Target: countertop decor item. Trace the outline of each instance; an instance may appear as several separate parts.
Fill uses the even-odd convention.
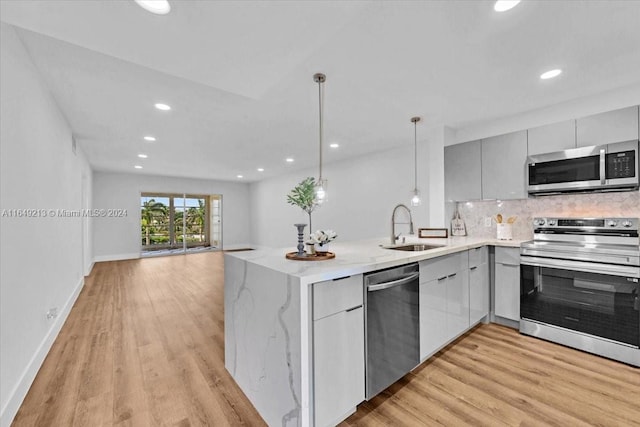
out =
[[[296,186],[291,191],[287,196],[287,203],[299,207],[308,214],[309,220],[309,230],[312,230],[311,225],[311,214],[318,205],[315,196],[315,190],[316,180],[312,177],[307,177]]]
[[[332,230],[317,230],[316,232],[312,233],[310,237],[312,241],[319,245],[320,249],[316,252],[327,252],[322,250],[322,248],[335,239],[339,236]]]
[[[508,217],[505,222],[502,215],[499,212],[496,216],[496,238],[500,240],[513,240],[513,224],[516,220],[517,217],[513,216]]]
[[[458,208],[458,203],[456,203],[456,209],[453,218],[451,222],[451,226],[452,236],[466,236],[466,227],[464,222],[461,218]]]
[[[303,239],[304,229],[306,226],[306,224],[295,224],[293,225],[297,228],[298,236],[297,253],[296,251],[297,256],[301,257],[305,256]]]
[[[336,258],[334,252],[327,252],[317,253],[313,255],[309,255],[305,254],[304,256],[298,256],[296,252],[290,252],[286,254],[286,258],[291,260],[308,261],[320,261],[327,260]]]
[[[448,229],[444,228],[418,228],[418,238],[448,238]]]

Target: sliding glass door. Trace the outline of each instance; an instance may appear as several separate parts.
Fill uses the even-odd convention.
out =
[[[202,247],[203,248],[211,247],[213,242],[213,247],[220,247],[220,207],[221,196],[159,193],[141,193],[141,245],[143,251],[176,250]],[[215,221],[214,230],[211,229],[211,221]]]

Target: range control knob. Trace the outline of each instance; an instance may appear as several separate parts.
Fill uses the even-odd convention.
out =
[[[615,220],[609,220],[607,223],[608,226],[613,227],[617,226],[617,221]]]
[[[623,220],[622,226],[626,227],[628,228],[632,226],[632,222],[629,220],[625,220],[624,222]]]
[[[534,225],[538,226],[542,226],[545,225],[545,221],[546,222],[544,218],[538,218],[534,220]]]
[[[555,219],[551,219],[548,221],[548,225],[550,226],[554,226],[556,225],[556,221]]]

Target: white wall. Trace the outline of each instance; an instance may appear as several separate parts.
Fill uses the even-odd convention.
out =
[[[388,236],[390,232],[390,218],[395,205],[402,203],[411,208],[416,229],[428,225],[428,190],[426,186],[426,158],[425,142],[418,142],[418,186],[422,190],[423,204],[418,207],[410,207],[414,181],[413,144],[406,144],[398,148],[326,165],[322,176],[328,179],[328,202],[311,214],[313,229],[334,229],[340,241]],[[286,203],[286,196],[294,186],[307,176],[317,177],[317,169],[313,168],[251,184],[251,231],[253,243],[260,246],[279,247],[294,247],[297,242],[297,235],[293,223],[308,223],[308,217],[301,209]],[[408,227],[399,225],[398,232],[408,232]]]
[[[248,246],[251,242],[249,219],[249,184],[241,183],[148,175],[95,172],[93,180],[93,209],[127,209],[127,217],[113,217],[95,218],[93,225],[93,248],[96,261],[135,258],[140,256],[140,196],[142,192],[186,193],[195,194],[222,194],[223,247],[227,249]]]
[[[37,71],[13,27],[6,24],[0,24],[0,162],[0,208],[3,212],[0,222],[0,320],[0,425],[8,426],[18,409],[83,284],[83,275],[88,267],[85,262],[83,243],[83,219],[78,217],[64,218],[51,215],[50,209],[79,210],[90,202],[90,189],[91,171],[79,148],[74,156],[71,147],[72,133],[66,121]],[[48,217],[13,217],[4,209],[44,209]],[[59,314],[57,318],[48,320],[46,316],[47,309],[57,307]],[[82,185],[83,175],[89,186],[83,196]],[[92,259],[91,253],[87,252],[86,260]]]

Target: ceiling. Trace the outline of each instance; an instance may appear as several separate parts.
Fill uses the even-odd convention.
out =
[[[1,0],[0,19],[14,26],[67,118],[95,170],[129,172],[229,180],[253,181],[318,164],[318,88],[312,77],[315,72],[325,72],[325,143],[339,142],[339,149],[325,148],[325,161],[333,162],[413,142],[412,115],[423,117],[417,134],[427,135],[426,127],[446,126],[460,128],[640,82],[640,1],[524,1],[509,12],[495,13],[492,1],[207,1],[171,0],[172,12],[161,17],[144,11],[131,0],[61,1]],[[565,71],[559,78],[542,82],[538,77],[543,71],[558,67]],[[170,104],[173,111],[163,113],[152,108],[157,101]],[[153,134],[158,140],[150,144],[141,138]],[[283,161],[288,155],[296,159],[291,165]],[[137,159],[139,153],[148,154],[148,159]]]

